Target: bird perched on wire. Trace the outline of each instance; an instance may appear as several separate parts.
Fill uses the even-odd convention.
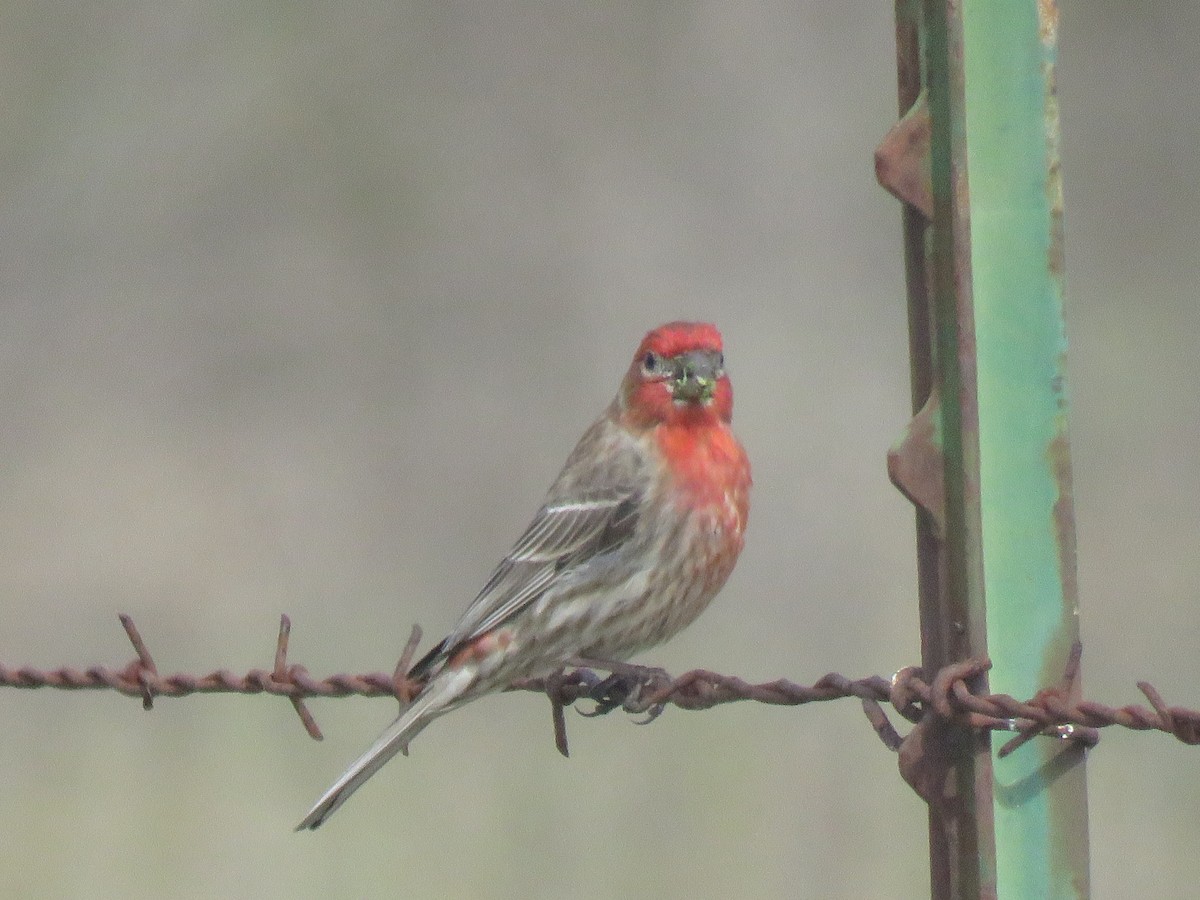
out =
[[[643,339],[612,403],[582,436],[534,518],[448,635],[412,668],[407,677],[425,686],[394,722],[317,802],[296,830],[317,828],[359,787],[435,718],[523,677],[541,677],[559,670],[572,656],[616,661],[671,638],[702,612],[727,580],[742,549],[752,476],[745,451],[731,430],[732,395],[719,330],[706,323],[672,322],[649,332]]]

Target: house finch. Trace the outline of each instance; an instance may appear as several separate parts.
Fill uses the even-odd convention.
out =
[[[731,430],[732,389],[724,367],[721,333],[711,324],[674,322],[651,331],[642,341],[612,403],[582,436],[528,528],[496,569],[452,631],[409,671],[410,679],[425,682],[421,692],[380,737],[321,798],[296,829],[315,829],[372,775],[435,718],[485,694],[503,689],[517,678],[545,676],[559,670],[571,657],[617,660],[664,641],[694,621],[725,583],[742,549],[751,482],[748,457]]]

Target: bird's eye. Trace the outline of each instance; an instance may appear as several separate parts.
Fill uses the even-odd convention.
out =
[[[661,358],[656,354],[652,352],[647,352],[642,360],[642,364],[643,372],[650,377],[659,374],[661,369]]]
[[[725,365],[725,359],[723,353],[719,354],[718,367],[723,370]]]

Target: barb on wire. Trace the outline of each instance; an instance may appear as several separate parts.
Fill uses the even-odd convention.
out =
[[[914,724],[935,719],[975,729],[1017,732],[999,752],[1004,756],[1038,735],[1054,736],[1082,747],[1092,746],[1099,740],[1099,729],[1114,725],[1134,730],[1160,730],[1187,744],[1200,745],[1200,711],[1167,704],[1150,683],[1137,682],[1152,708],[1130,705],[1117,708],[1079,698],[1078,678],[1081,646],[1075,645],[1060,684],[1043,690],[1028,701],[982,691],[982,678],[992,664],[984,658],[949,665],[929,677],[917,667],[902,668],[890,680],[876,675],[854,680],[833,672],[807,687],[784,679],[757,684],[698,668],[675,678],[661,669],[600,660],[576,659],[550,677],[518,680],[509,689],[547,694],[551,702],[556,748],[567,755],[565,708],[585,699],[594,705],[585,715],[601,715],[617,709],[644,716],[643,724],[653,720],[668,706],[697,711],[732,702],[749,701],[772,705],[795,705],[857,697],[873,729],[889,750],[899,750],[904,740],[890,722],[884,704]],[[289,698],[308,734],[319,741],[322,733],[303,700],[314,697],[391,697],[406,705],[423,687],[406,676],[422,634],[415,625],[394,673],[338,674],[315,680],[302,665],[287,664],[290,618],[282,616],[271,670],[253,669],[239,677],[223,668],[201,676],[181,673],[163,676],[129,615],[122,614],[120,620],[137,656],[121,670],[98,666],[83,670],[67,667],[47,671],[29,666],[14,669],[0,663],[0,687],[114,690],[128,696],[141,698],[144,709],[152,708],[155,697],[181,697],[196,693],[272,694]]]

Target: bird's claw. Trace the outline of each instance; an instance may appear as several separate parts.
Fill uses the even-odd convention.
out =
[[[625,665],[620,672],[614,672],[606,677],[589,684],[587,695],[596,705],[591,711],[578,710],[584,717],[595,717],[607,714],[619,708],[631,714],[645,713],[645,717],[634,721],[638,724],[649,724],[664,711],[666,704],[659,702],[647,707],[643,699],[648,693],[652,695],[666,683],[670,683],[670,677],[664,669],[649,667],[636,667]]]
[[[579,710],[580,714],[589,718],[607,714],[622,706],[626,699],[636,688],[636,683],[631,680],[629,676],[613,673],[591,684],[586,696],[595,703],[595,707],[590,711]]]
[[[645,725],[649,724],[655,720],[662,714],[666,707],[666,702],[661,702],[653,705],[647,709],[643,718],[633,720],[636,725]]]

